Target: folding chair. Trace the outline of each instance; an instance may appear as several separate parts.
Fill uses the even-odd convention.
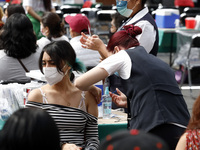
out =
[[[192,84],[191,73],[191,69],[195,67],[200,67],[200,59],[196,60],[194,60],[190,59],[190,55],[193,48],[200,48],[200,34],[196,34],[192,36],[192,38],[191,42],[187,56],[187,58],[184,64],[181,64],[185,67],[184,68],[183,74],[181,80],[180,87],[182,87],[185,77],[186,73],[187,70],[188,74],[188,81],[190,89],[190,96],[193,97],[192,94],[192,87],[191,89]]]

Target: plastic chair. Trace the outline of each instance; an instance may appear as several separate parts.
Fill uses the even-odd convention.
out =
[[[196,60],[192,60],[191,61],[190,56],[192,49],[193,48],[200,48],[200,34],[196,34],[192,36],[192,38],[191,42],[187,56],[187,58],[184,64],[181,64],[185,67],[184,68],[183,74],[181,80],[180,87],[182,87],[185,77],[186,71],[188,72],[188,81],[190,89],[190,93],[191,97],[193,97],[192,92],[192,87],[191,89],[192,84],[191,73],[191,69],[195,67],[200,67],[200,59]]]

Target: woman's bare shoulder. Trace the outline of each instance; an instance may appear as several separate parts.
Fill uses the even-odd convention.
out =
[[[28,95],[28,101],[38,102],[42,103],[43,99],[43,97],[40,89],[39,88],[31,90],[29,94]]]

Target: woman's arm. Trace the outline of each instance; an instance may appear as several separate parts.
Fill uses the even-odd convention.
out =
[[[27,10],[28,14],[29,14],[33,17],[39,21],[41,21],[42,18],[34,11],[32,7],[28,6],[26,6],[25,9]]]
[[[177,146],[176,145],[176,150],[185,150],[186,148],[186,134],[188,133],[184,133],[179,140]]]
[[[87,90],[95,97],[96,101],[96,102],[98,105],[101,101],[102,90],[94,85],[93,86],[89,86],[91,87]]]
[[[109,74],[108,73],[105,69],[97,67],[96,67],[92,69],[82,75],[75,80],[75,86],[81,90],[86,91],[91,88],[90,86],[106,78],[106,76],[107,78]]]
[[[88,113],[94,115],[92,116],[98,117],[98,106],[95,98],[90,92],[86,92],[85,99],[86,106],[87,110]]]

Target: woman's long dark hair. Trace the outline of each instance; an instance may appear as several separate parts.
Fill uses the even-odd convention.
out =
[[[63,61],[66,65],[67,64],[74,70],[72,71],[83,72],[86,70],[84,64],[77,59],[76,58],[76,54],[73,48],[70,44],[70,43],[64,40],[59,40],[61,41],[57,41],[51,42],[52,43],[46,45],[43,49],[40,55],[39,62],[39,67],[41,72],[43,73],[43,69],[42,62],[44,52],[46,52],[51,58],[54,62],[56,67],[59,72],[62,72],[63,65]]]
[[[49,32],[48,39],[51,39],[52,37],[56,38],[61,36],[65,34],[65,31],[64,24],[61,19],[58,15],[59,14],[57,14],[53,12],[47,12],[43,15],[42,19],[42,23],[44,27],[48,27],[49,28]]]
[[[0,149],[3,150],[15,150],[13,149],[20,150],[61,150],[60,145],[59,131],[58,130],[56,124],[51,116],[44,110],[37,108],[22,108],[13,113],[8,119],[4,125],[3,129],[0,132]]]
[[[24,9],[22,5],[20,4],[9,4],[7,8],[7,14],[9,18],[12,14],[16,13],[19,13],[26,14]]]
[[[36,42],[37,40],[33,30],[33,26],[30,20],[26,15],[18,13],[15,13],[9,17],[3,27],[0,34],[0,42],[2,45],[6,54],[11,57],[17,58],[21,59],[26,58],[31,55],[31,54],[36,52],[36,48],[37,48]]]

